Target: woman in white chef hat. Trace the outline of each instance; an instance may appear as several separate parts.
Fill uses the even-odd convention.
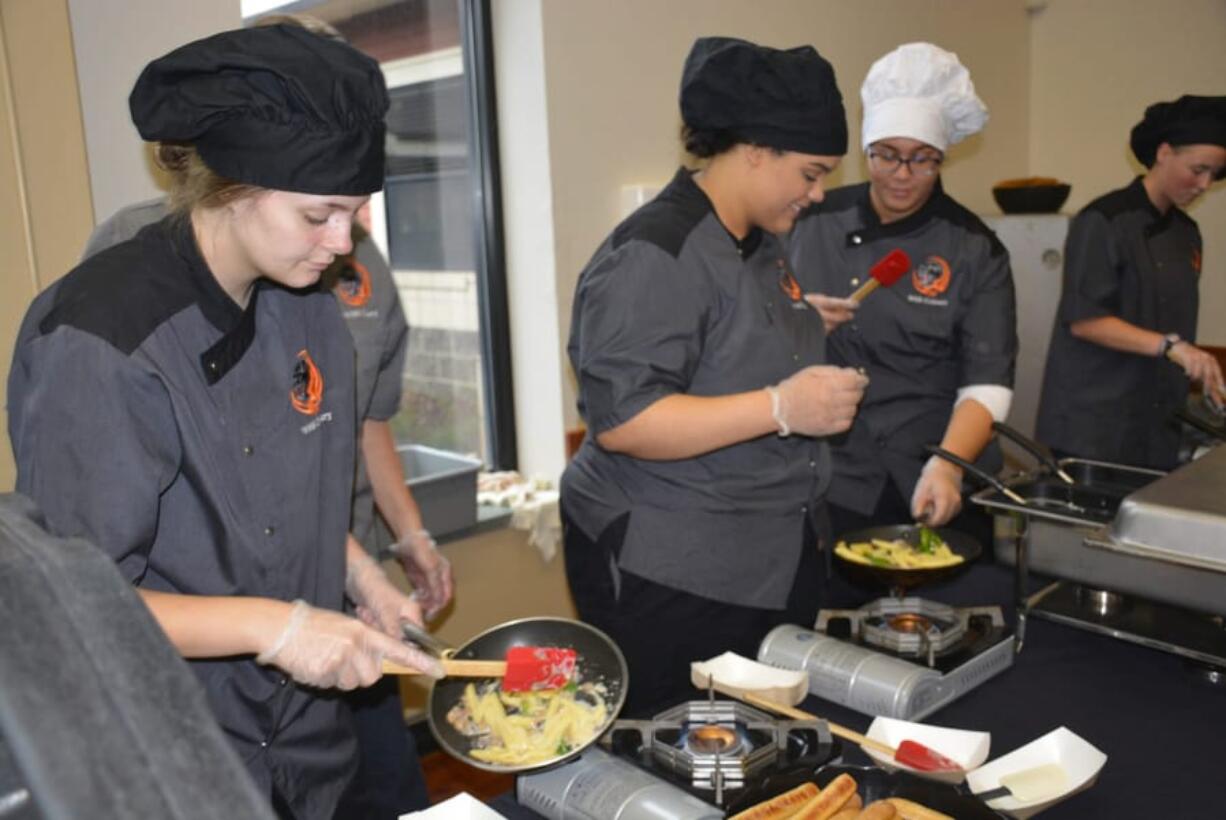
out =
[[[861,89],[863,108],[862,140],[870,181],[834,190],[805,213],[793,229],[790,254],[795,274],[826,323],[830,362],[867,369],[871,380],[851,431],[834,446],[834,477],[828,496],[835,534],[870,526],[922,521],[935,526],[950,522],[987,540],[991,531],[987,517],[961,510],[961,469],[926,452],[925,445],[937,444],[972,463],[986,455],[994,419],[1005,419],[1011,401],[1016,341],[1014,291],[1007,252],[980,219],[945,194],[939,173],[949,147],[982,130],[989,116],[957,55],[929,43],[907,43],[873,64]],[[878,289],[858,304],[846,297],[862,285],[873,264],[897,248],[910,256],[911,270],[891,286]]]

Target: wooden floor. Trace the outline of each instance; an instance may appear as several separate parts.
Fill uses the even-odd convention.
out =
[[[467,792],[483,802],[514,789],[514,777],[485,771],[465,764],[442,752],[435,750],[422,755],[421,760],[431,804],[436,804],[461,792]]]

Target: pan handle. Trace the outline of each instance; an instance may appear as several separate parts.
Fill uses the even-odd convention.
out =
[[[418,645],[428,653],[439,658],[449,658],[455,651],[454,647],[413,624],[409,622],[403,622],[401,626],[402,632],[405,639]]]
[[[1026,499],[1007,486],[997,478],[962,458],[936,445],[925,445],[926,451],[942,458],[958,466],[983,482],[993,487],[1016,503],[1024,506],[1028,506]]]
[[[992,426],[994,431],[1017,444],[1036,458],[1055,475],[1067,484],[1072,485],[1076,483],[1072,478],[1059,464],[1047,449],[1034,440],[1024,435],[1019,431],[1002,422],[993,421]]]

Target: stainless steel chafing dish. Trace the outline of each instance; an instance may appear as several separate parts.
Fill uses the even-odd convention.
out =
[[[996,487],[973,494],[972,500],[996,513],[1015,529],[1019,600],[1022,610],[1213,663],[1226,665],[1226,632],[1221,625],[1226,612],[1226,447],[1215,448],[1199,459],[1166,474],[1130,467],[1071,459],[1060,464],[1076,480],[1072,485],[1047,475],[1030,474],[1004,482],[1016,499]],[[1028,569],[1100,590],[1130,595],[1122,606],[1096,608],[1084,590],[1062,582],[1026,599],[1024,589]],[[1014,550],[1000,550],[998,557],[1008,563]]]

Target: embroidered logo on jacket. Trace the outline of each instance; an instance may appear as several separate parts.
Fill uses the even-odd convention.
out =
[[[949,287],[951,276],[951,270],[948,262],[942,256],[930,256],[912,270],[912,284],[915,290],[923,296],[931,298],[936,297],[945,292]]]
[[[366,304],[371,295],[371,278],[368,269],[353,257],[345,257],[340,262],[339,275],[334,291],[342,303],[351,307],[360,307]]]
[[[291,404],[296,411],[305,415],[315,415],[320,408],[324,387],[324,380],[308,352],[304,349],[297,353],[297,359],[292,372],[292,385],[290,393]]]
[[[780,288],[789,299],[794,309],[806,309],[808,305],[803,298],[803,289],[788,267],[784,259],[778,258],[777,263],[779,274],[778,283]]]
[[[1202,253],[1200,249],[1195,249],[1192,251],[1191,264],[1193,269],[1198,275],[1201,271],[1202,263]]]

